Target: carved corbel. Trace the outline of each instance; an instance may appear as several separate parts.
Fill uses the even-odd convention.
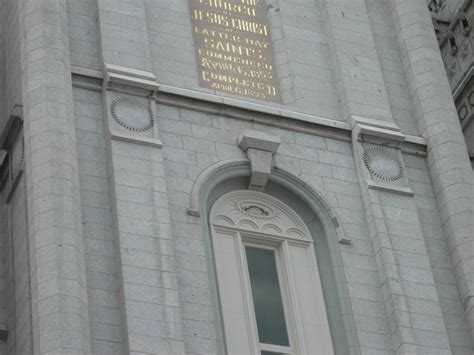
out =
[[[398,148],[402,145],[405,140],[405,136],[400,131],[399,127],[395,124],[359,116],[351,115],[351,122],[353,139],[357,141],[390,146]]]
[[[108,63],[104,63],[104,80],[103,84],[105,88],[120,91],[124,91],[141,96],[153,96],[158,91],[159,87],[154,74],[149,72],[134,69]]]
[[[247,153],[247,156],[251,163],[251,177],[249,187],[252,190],[263,191],[268,181],[271,174],[272,164],[272,159],[278,148],[281,143],[280,138],[263,132],[251,130],[253,131],[246,131],[239,142],[239,147]]]

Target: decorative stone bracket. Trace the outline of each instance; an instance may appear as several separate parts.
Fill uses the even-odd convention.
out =
[[[401,147],[405,141],[405,136],[395,124],[358,116],[351,116],[352,136],[354,152],[357,164],[360,165],[360,170],[361,176],[366,183],[369,189],[379,190],[396,193],[404,195],[413,196],[413,192],[408,185],[408,180],[401,150]]]
[[[280,138],[263,132],[251,130],[253,131],[246,131],[239,142],[239,147],[248,154],[247,156],[251,163],[251,177],[249,187],[252,190],[263,191],[268,181],[271,174],[272,162],[272,158],[281,143]]]
[[[149,96],[155,94],[159,88],[155,75],[152,73],[134,69],[120,66],[112,64],[104,63],[104,80],[103,84],[105,88],[109,88],[119,90],[134,91],[137,95],[139,91],[144,96]]]
[[[162,144],[157,127],[155,123],[156,109],[156,94],[159,88],[153,73],[143,71],[105,63],[104,68],[103,95],[109,132],[112,139],[124,141],[161,148]]]
[[[353,140],[394,147],[399,148],[405,140],[405,136],[400,131],[399,127],[392,123],[382,121],[359,116],[352,115],[350,120],[351,122]]]

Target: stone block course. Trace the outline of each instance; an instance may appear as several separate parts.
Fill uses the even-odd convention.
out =
[[[110,321],[110,317],[119,314],[118,290],[119,286],[115,268],[115,256],[113,244],[112,221],[112,215],[107,177],[105,151],[105,138],[103,134],[103,125],[101,117],[101,96],[85,90],[74,89],[75,107],[91,107],[87,116],[83,115],[85,111],[81,109],[75,116],[78,149],[82,212],[83,220],[83,231],[85,246],[86,272],[91,330],[91,351],[106,351],[105,349],[121,350],[122,342],[120,337],[121,331],[121,325],[120,318]],[[94,137],[95,144],[90,145],[91,141],[88,138],[91,133]],[[85,119],[90,123],[84,128],[82,123]]]
[[[199,288],[192,286],[183,285],[180,288],[181,301],[185,303],[191,304],[189,309],[194,309],[194,307],[198,307],[203,304],[206,312],[205,315],[209,311],[209,307],[206,307],[211,305],[210,298],[210,293],[208,288]],[[185,316],[183,317],[187,319],[192,320],[192,318]],[[200,321],[207,322],[205,318]]]

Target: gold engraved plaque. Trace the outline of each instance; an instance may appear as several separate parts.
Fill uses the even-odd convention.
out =
[[[206,88],[252,98],[274,102],[281,103],[281,98],[277,75],[265,0],[188,0],[191,18],[191,22],[199,77],[199,86]]]

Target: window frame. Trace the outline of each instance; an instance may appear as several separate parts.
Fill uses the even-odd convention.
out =
[[[244,277],[243,288],[247,294],[249,301],[247,305],[248,312],[251,316],[251,320],[255,323],[255,329],[257,329],[258,346],[260,351],[269,351],[284,354],[297,354],[299,349],[298,344],[295,318],[294,299],[290,293],[290,282],[288,272],[288,265],[287,254],[284,250],[285,246],[285,241],[280,241],[265,239],[261,239],[256,241],[254,236],[250,234],[246,235],[241,232],[237,231],[238,238],[240,247],[239,252],[241,259],[241,266],[245,269],[243,273]],[[248,264],[245,248],[248,246],[263,249],[270,250],[274,252],[275,261],[280,291],[282,299],[284,315],[289,342],[289,346],[287,347],[264,343],[260,342],[258,334],[258,328],[256,322],[256,312],[252,294]],[[270,238],[273,236],[268,236],[265,238]]]
[[[212,212],[223,198],[233,192],[226,194],[216,201],[211,210],[210,225],[212,246],[220,234],[231,236],[234,240],[235,251],[237,255],[240,287],[244,301],[248,327],[248,333],[253,353],[260,355],[262,351],[266,351],[290,355],[312,353],[314,349],[307,349],[301,314],[301,303],[299,306],[297,293],[290,247],[302,247],[307,259],[313,286],[319,285],[319,290],[315,290],[313,301],[316,308],[321,311],[321,300],[317,300],[316,296],[322,297],[322,288],[318,270],[313,240],[304,222],[287,206],[275,199],[262,193],[245,190],[244,193],[251,198],[253,194],[284,207],[284,213],[293,213],[293,217],[303,232],[304,237],[289,235],[272,230],[271,232],[259,230],[246,219],[244,224],[239,225],[232,222],[230,217],[225,217],[218,222]],[[247,260],[245,248],[247,246],[271,250],[275,251],[275,260],[289,342],[289,347],[260,343],[259,339]],[[326,311],[324,305],[324,299],[322,299],[322,306],[326,324],[329,332]],[[330,350],[334,353],[329,333]],[[224,336],[228,336],[225,329],[225,320],[224,324]],[[229,353],[233,353],[231,349],[227,349]],[[219,217],[224,216],[220,212]],[[219,278],[217,272],[215,277]],[[226,314],[222,314],[223,319]]]

